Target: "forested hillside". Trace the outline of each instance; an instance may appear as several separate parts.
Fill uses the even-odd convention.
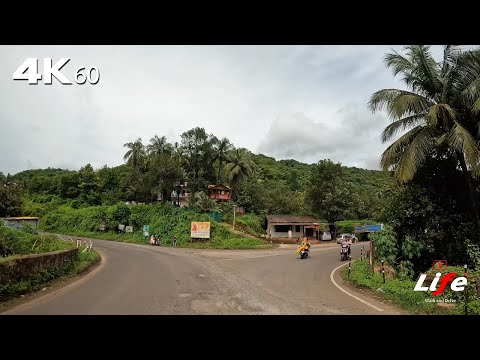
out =
[[[25,193],[23,212],[32,215],[42,215],[61,205],[76,208],[94,205],[112,205],[122,201],[134,201],[146,203],[157,202],[158,194],[163,194],[164,201],[171,201],[171,191],[178,189],[179,184],[187,180],[191,191],[197,193],[196,201],[204,204],[190,204],[206,211],[215,209],[216,205],[205,198],[208,183],[220,182],[232,186],[233,201],[247,210],[260,215],[271,214],[315,214],[305,195],[310,187],[316,186],[316,178],[311,176],[315,164],[307,164],[294,160],[279,160],[260,154],[254,154],[246,149],[237,149],[226,139],[219,140],[213,135],[207,135],[203,129],[197,128],[184,133],[182,144],[169,144],[164,137],[154,137],[146,147],[139,138],[135,143],[125,144],[128,150],[124,155],[126,164],[115,167],[106,166],[95,170],[88,164],[76,171],[50,168],[24,171],[4,178],[7,183],[14,183],[21,186]],[[357,168],[341,167],[342,171],[330,181],[349,187],[346,192],[339,193],[333,201],[345,202],[348,208],[337,220],[360,218],[377,218],[385,197],[393,183],[391,173]]]

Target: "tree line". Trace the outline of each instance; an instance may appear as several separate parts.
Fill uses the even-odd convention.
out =
[[[357,218],[374,218],[379,216],[383,201],[383,195],[392,184],[391,174],[355,168],[347,168],[328,160],[322,160],[315,164],[306,164],[293,160],[279,160],[260,154],[255,154],[244,148],[237,148],[226,138],[219,139],[212,134],[207,134],[204,128],[197,127],[182,133],[180,143],[169,143],[165,136],[153,136],[146,145],[141,138],[125,144],[124,165],[113,167],[105,166],[96,170],[88,163],[78,171],[57,169],[29,170],[7,177],[23,187],[27,195],[30,212],[36,207],[32,203],[67,202],[75,208],[105,204],[111,205],[121,201],[135,201],[145,203],[157,202],[160,194],[163,202],[172,201],[172,191],[181,191],[181,185],[186,182],[191,195],[190,206],[204,212],[221,210],[215,202],[208,197],[208,184],[225,184],[231,187],[233,202],[258,215],[277,214],[316,215],[327,221]],[[21,207],[13,211],[19,214]]]

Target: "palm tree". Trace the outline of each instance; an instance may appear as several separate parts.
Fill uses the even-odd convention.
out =
[[[395,76],[399,74],[409,90],[383,89],[373,94],[368,105],[372,112],[386,109],[393,122],[383,130],[382,141],[387,142],[400,132],[409,129],[382,153],[381,164],[384,170],[393,169],[396,177],[401,183],[410,181],[429,156],[439,156],[440,150],[456,159],[464,175],[469,190],[471,206],[477,223],[480,229],[480,221],[470,176],[472,171],[476,176],[479,172],[480,150],[476,139],[479,122],[478,112],[480,108],[480,49],[462,52],[455,46],[445,45],[443,61],[438,64],[432,57],[429,46],[421,45],[405,46],[406,56],[395,52],[385,55],[385,63],[392,69]]]
[[[218,160],[219,164],[218,167],[218,171],[216,183],[218,184],[221,179],[221,173],[223,162],[227,162],[229,160],[229,156],[228,155],[229,151],[233,149],[233,146],[228,139],[229,138],[224,137],[215,144],[215,153],[214,160]]]
[[[218,204],[212,199],[210,199],[208,195],[203,192],[196,192],[189,200],[189,205],[198,211],[206,213],[209,212],[213,212],[211,211],[217,212],[221,211],[219,208]]]
[[[243,179],[244,179],[253,174],[253,167],[251,162],[247,155],[247,149],[237,149],[234,151],[232,151],[229,157],[229,162],[226,167],[230,183],[232,186],[239,183]]]
[[[133,169],[138,172],[141,165],[143,165],[143,162],[146,155],[145,148],[140,137],[134,142],[125,143],[123,146],[129,149],[124,156],[124,161],[132,165]]]
[[[150,155],[154,155],[155,156],[159,155],[166,154],[168,155],[172,153],[173,148],[171,144],[167,142],[166,137],[167,136],[158,137],[156,134],[154,137],[150,139],[150,143],[151,144],[147,145],[147,150]]]
[[[188,160],[185,156],[185,154],[184,150],[182,146],[180,146],[178,142],[175,142],[170,154],[174,161],[179,172],[183,173],[185,175],[182,177],[186,177],[185,172],[185,167],[188,166]]]

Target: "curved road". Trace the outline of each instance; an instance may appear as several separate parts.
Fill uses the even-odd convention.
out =
[[[102,264],[83,278],[61,289],[8,310],[1,314],[380,314],[401,314],[398,308],[344,285],[337,270],[331,277],[332,270],[343,264],[339,259],[339,245],[312,247],[311,256],[303,261],[295,253],[295,248],[264,250],[206,250],[156,247],[99,240],[93,240],[95,249],[102,255]],[[352,246],[352,258],[358,258],[360,253],[360,243]],[[335,282],[347,292],[339,290]]]

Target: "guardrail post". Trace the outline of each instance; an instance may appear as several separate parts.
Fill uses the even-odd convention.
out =
[[[385,276],[384,263],[384,259],[381,260],[382,268],[382,273],[383,279],[383,283],[385,283]]]
[[[348,273],[348,277],[350,277],[351,269],[351,256],[349,256],[349,264]]]
[[[464,289],[465,303],[465,315],[468,315],[468,282]],[[467,275],[467,267],[468,267],[465,263],[464,268],[464,277],[468,276]]]
[[[372,240],[370,240],[370,258],[369,258],[371,269],[372,274],[374,273],[375,265],[375,242]]]

